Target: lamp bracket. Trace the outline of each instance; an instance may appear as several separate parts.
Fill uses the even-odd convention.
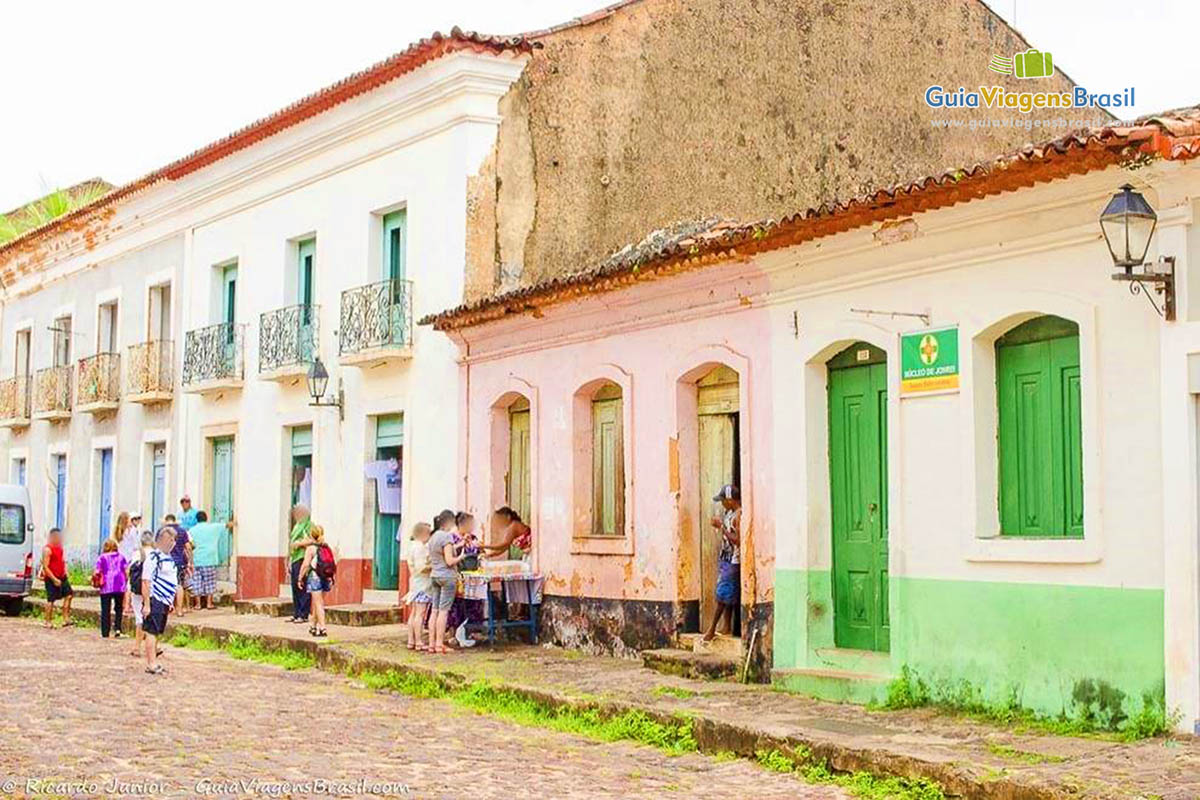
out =
[[[344,390],[342,381],[339,377],[339,383],[335,399],[327,400],[323,397],[314,400],[309,403],[310,407],[324,408],[327,407],[332,408],[336,407],[338,410],[340,422],[344,422]]]
[[[1144,294],[1158,315],[1167,321],[1174,321],[1176,317],[1175,256],[1160,256],[1157,262],[1142,265],[1140,272],[1135,272],[1133,268],[1127,268],[1125,272],[1116,273],[1111,277],[1115,280],[1128,282],[1131,295]],[[1150,292],[1146,290],[1144,284],[1151,284],[1155,294],[1162,295],[1162,304],[1157,303]]]

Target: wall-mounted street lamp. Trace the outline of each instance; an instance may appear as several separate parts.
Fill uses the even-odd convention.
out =
[[[307,377],[308,390],[312,399],[310,406],[317,407],[337,407],[339,414],[339,420],[344,422],[344,393],[340,380],[336,397],[330,401],[324,399],[329,380],[329,373],[319,357],[317,357],[310,368]]]
[[[1157,222],[1157,215],[1145,198],[1127,183],[1113,196],[1100,216],[1100,225],[1117,272],[1112,275],[1114,280],[1128,281],[1131,294],[1144,294],[1159,315],[1169,321],[1174,320],[1176,307],[1175,282],[1175,257],[1162,255],[1155,264],[1146,264],[1145,260]],[[1163,301],[1161,307],[1144,287],[1146,283],[1152,284],[1155,293],[1162,295]]]

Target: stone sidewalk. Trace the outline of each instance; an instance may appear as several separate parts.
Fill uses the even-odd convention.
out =
[[[638,708],[657,716],[686,715],[694,719],[696,736],[704,752],[732,751],[750,756],[760,749],[808,747],[839,770],[933,778],[948,794],[974,798],[1155,798],[1166,800],[1200,799],[1200,739],[1188,736],[1124,743],[1106,739],[1061,736],[1012,730],[928,710],[872,711],[854,705],[823,702],[761,686],[673,677],[647,670],[637,661],[591,656],[547,646],[481,646],[437,657],[408,651],[401,625],[366,627],[329,626],[329,639],[312,640],[304,628],[277,618],[237,614],[221,609],[191,614],[173,622],[221,639],[234,633],[313,653],[323,668],[342,670],[407,670],[436,675],[452,683],[487,680],[504,687],[573,705]],[[81,598],[75,607],[88,617],[97,613],[98,602]]]

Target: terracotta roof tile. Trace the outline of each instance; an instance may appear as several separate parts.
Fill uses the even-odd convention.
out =
[[[553,277],[535,284],[489,296],[423,318],[420,322],[442,331],[463,328],[550,305],[718,262],[785,247],[886,220],[953,205],[1141,158],[1180,160],[1200,157],[1200,105],[1144,117],[1133,122],[1080,130],[980,163],[926,176],[842,201],[831,201],[778,220],[761,220],[744,223],[712,220],[675,226],[649,236],[659,243],[630,245],[586,270]]]
[[[161,181],[176,180],[360,95],[373,90],[444,55],[460,51],[499,53],[508,51],[528,52],[539,45],[524,36],[498,37],[464,31],[454,27],[448,35],[437,32],[394,55],[303,98],[272,114],[256,121],[167,165],[116,189],[95,201],[0,246],[0,258],[7,251],[51,233],[71,221],[88,215]]]

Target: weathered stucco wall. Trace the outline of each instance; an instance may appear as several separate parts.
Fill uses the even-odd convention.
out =
[[[468,236],[469,297],[581,268],[673,221],[716,215],[745,219],[775,217],[922,174],[973,162],[1055,134],[1007,127],[982,131],[934,129],[930,120],[950,116],[964,119],[1072,116],[1059,110],[1032,115],[971,109],[948,114],[928,108],[922,96],[930,83],[956,88],[999,84],[1013,90],[1065,90],[1071,83],[1060,74],[1049,80],[1017,80],[987,70],[991,54],[1008,55],[1030,47],[997,16],[976,0],[910,2],[859,0],[643,0],[592,23],[546,34],[519,81],[500,104],[503,116],[495,158],[485,164],[472,199],[499,203],[496,211],[476,218],[493,229]]]

